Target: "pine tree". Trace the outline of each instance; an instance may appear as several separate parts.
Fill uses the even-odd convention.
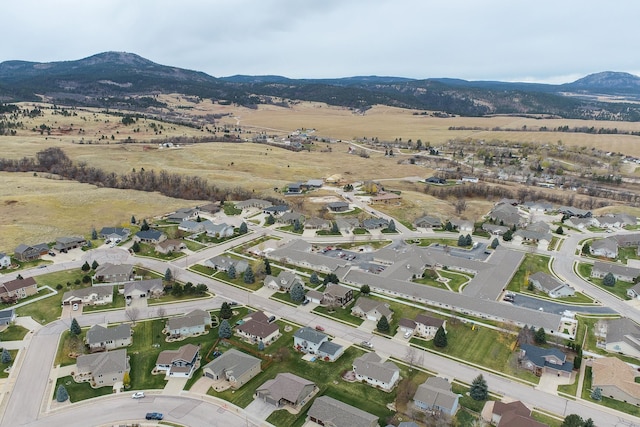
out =
[[[490,247],[493,249],[495,249],[499,246],[499,242],[497,238],[494,238],[491,243]]]
[[[81,329],[76,319],[77,318],[73,318],[70,327],[70,333],[75,336],[79,336],[81,333]]]
[[[134,242],[131,248],[132,249],[134,253],[136,253],[140,252],[140,246],[138,242]]]
[[[219,331],[218,332],[219,338],[224,339],[230,338],[232,335],[232,329],[228,321],[229,320],[223,319],[219,327]]]
[[[220,313],[220,317],[223,319],[229,319],[233,316],[232,310],[230,306],[227,302],[223,302],[221,306]]]
[[[11,362],[12,360],[11,353],[10,355],[9,351],[5,348],[2,349],[2,354],[0,360],[3,364],[7,364]]]
[[[267,224],[265,225],[273,225],[275,222],[275,217],[274,219],[273,215],[269,214],[269,215],[266,219],[265,223]]]
[[[383,314],[377,323],[377,330],[384,333],[389,332],[390,328],[390,326],[388,322],[388,319]]]
[[[258,350],[260,351],[264,351],[265,347],[265,345],[263,341],[261,339],[258,344]]]
[[[335,234],[339,233],[339,229],[338,225],[336,221],[333,221],[332,224],[331,232]]]
[[[604,277],[602,282],[604,286],[612,287],[615,286],[616,280],[615,276],[610,272],[608,272]]]
[[[454,230],[453,226],[450,221],[447,221],[445,224],[445,230],[450,232]]]
[[[561,427],[582,427],[584,423],[584,421],[579,415],[575,414],[571,414],[566,417],[561,425]]]
[[[301,283],[297,282],[291,287],[291,288],[289,292],[290,294],[291,300],[295,302],[302,302],[305,298],[305,294],[304,289]]]
[[[461,234],[458,238],[457,244],[460,248],[461,247],[465,246],[466,242],[466,240],[464,236],[462,235]]]
[[[91,266],[92,271],[93,270],[96,270],[98,268],[99,264],[96,260],[94,260]]]
[[[164,279],[167,282],[171,282],[173,279],[173,275],[170,269],[171,268],[167,268],[165,272]]]
[[[236,278],[236,270],[234,265],[230,265],[228,269],[227,270],[227,274],[228,278],[233,280],[234,279]]]
[[[545,344],[546,342],[546,333],[544,329],[545,328],[539,327],[541,328],[537,329],[534,335],[534,341],[538,344]]]
[[[590,397],[595,400],[599,402],[602,398],[602,390],[600,387],[596,387],[591,393]]]
[[[97,232],[94,227],[93,229],[92,227],[91,234],[91,238],[92,240],[96,240],[98,237]]]
[[[246,234],[248,231],[248,227],[246,223],[244,222],[242,222],[239,228],[239,233],[242,234]]]
[[[585,420],[582,427],[595,427],[594,421],[590,418],[586,419],[588,420]]]
[[[143,219],[143,222],[141,226],[141,231],[147,231],[149,230],[149,226],[146,220],[147,219]]]
[[[136,219],[134,215],[132,215],[131,218],[130,223],[132,224],[136,224]]]
[[[266,257],[264,260],[265,274],[270,275],[272,274],[272,270],[271,269],[269,260]]]
[[[243,282],[247,284],[251,284],[255,282],[255,276],[251,266],[248,266],[244,272],[243,277]]]
[[[56,392],[56,401],[61,403],[64,402],[69,399],[69,396],[67,391],[63,384],[60,384]]]
[[[469,394],[471,398],[477,401],[486,400],[488,397],[488,386],[482,374],[474,379],[471,385],[470,389]]]
[[[391,232],[396,232],[396,226],[394,220],[390,220],[387,227],[387,230]]]
[[[556,229],[556,233],[562,235],[564,234],[564,231],[562,226],[560,226]]]
[[[311,273],[309,280],[311,284],[315,285],[320,284],[320,280],[316,272],[315,271]]]
[[[472,238],[470,234],[467,234],[465,237],[465,246],[470,246],[474,243],[473,242]]]
[[[86,262],[82,265],[81,270],[85,272],[89,271],[91,268],[91,267],[88,262],[89,261],[84,261]]]
[[[443,326],[440,326],[437,331],[434,338],[434,345],[439,348],[443,348],[447,346],[448,342],[447,341],[447,337],[446,332]]]

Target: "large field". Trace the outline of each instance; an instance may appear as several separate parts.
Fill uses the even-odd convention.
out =
[[[43,108],[43,115],[34,118],[20,117],[25,126],[14,136],[0,136],[1,157],[12,158],[30,157],[49,146],[61,147],[72,160],[111,172],[124,173],[134,169],[161,170],[203,177],[213,184],[227,188],[243,187],[259,197],[280,195],[273,191],[291,182],[340,175],[344,181],[383,180],[385,187],[403,191],[403,204],[380,208],[404,222],[426,213],[447,217],[455,215],[453,200],[439,200],[422,193],[423,185],[404,178],[432,176],[435,171],[427,167],[408,163],[409,152],[386,158],[383,150],[369,150],[369,158],[347,153],[353,137],[379,138],[384,141],[418,139],[435,146],[455,138],[494,139],[523,143],[576,145],[640,156],[640,138],[634,136],[544,132],[452,131],[448,127],[460,126],[492,129],[498,127],[514,129],[567,126],[590,126],[640,131],[640,123],[614,122],[589,122],[574,120],[539,120],[517,117],[467,118],[436,118],[397,108],[377,106],[360,115],[347,109],[307,102],[295,104],[289,109],[269,105],[252,109],[214,104],[208,101],[195,103],[178,96],[162,96],[161,100],[170,103],[185,114],[210,118],[211,124],[206,131],[142,118],[128,127],[122,124],[120,117],[85,109],[64,115],[49,108]],[[196,202],[171,199],[152,193],[107,189],[65,181],[58,181],[31,174],[1,173],[3,185],[0,191],[0,251],[10,251],[20,242],[33,243],[52,240],[58,235],[89,234],[90,228],[126,223],[133,214],[138,218],[161,214]],[[297,129],[315,129],[314,135],[347,141],[330,144],[316,142],[309,151],[295,152],[255,143],[204,143],[161,149],[157,145],[167,137],[211,135],[214,126],[225,127],[235,133],[242,127],[241,138],[252,138],[257,131],[284,137]],[[467,210],[460,216],[476,220],[489,210],[494,200],[467,200]],[[307,197],[298,209],[313,215],[321,208],[323,200]],[[50,134],[37,130],[42,125],[50,127]],[[128,138],[135,139],[138,143],[120,143]],[[220,118],[213,123],[213,114]],[[22,104],[30,108],[36,104]]]

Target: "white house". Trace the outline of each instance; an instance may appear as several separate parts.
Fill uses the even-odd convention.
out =
[[[0,253],[0,268],[8,268],[11,264],[11,260],[10,256],[4,253]]]
[[[200,347],[192,344],[187,344],[176,350],[166,350],[159,353],[156,363],[156,371],[165,371],[165,377],[171,377],[190,378],[196,367],[199,357],[199,351]]]
[[[383,359],[374,352],[369,352],[353,360],[353,370],[358,381],[365,382],[371,386],[380,388],[386,391],[391,391],[400,378],[400,370],[394,363],[387,361],[383,361]]]
[[[551,298],[556,298],[575,295],[575,291],[573,288],[565,283],[559,281],[553,277],[543,272],[537,272],[529,276],[529,282],[537,289],[548,294]]]
[[[303,327],[294,333],[294,347],[295,349],[304,353],[313,354],[328,361],[335,361],[344,351],[343,347],[329,341],[329,337],[325,334],[309,327]]]
[[[418,314],[414,320],[416,326],[414,332],[418,336],[429,339],[435,337],[437,330],[441,327],[445,327],[445,321],[441,319],[422,314]]]

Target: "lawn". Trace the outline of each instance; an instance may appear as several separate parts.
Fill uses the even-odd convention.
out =
[[[15,360],[16,356],[17,356],[18,350],[9,350],[9,354],[11,355],[11,361],[8,363],[1,363],[0,361],[0,379],[4,378],[8,378],[9,374],[8,372],[5,372],[5,368],[6,369],[12,365]]]
[[[357,327],[363,323],[364,319],[359,318],[355,316],[351,315],[351,308],[352,308],[356,298],[344,308],[340,307],[332,308],[320,306],[315,307],[311,312],[318,314],[331,318],[333,318],[344,323],[350,324]]]
[[[90,382],[76,383],[71,376],[60,377],[56,382],[56,385],[53,391],[52,399],[55,399],[57,390],[60,385],[64,385],[69,395],[69,400],[73,403],[100,396],[112,394],[112,387],[102,387],[94,389],[90,386]]]
[[[29,330],[19,325],[15,324],[10,324],[4,331],[0,333],[0,341],[8,342],[9,341],[21,341],[25,337]]]
[[[159,253],[155,249],[155,245],[152,245],[143,243],[139,243],[140,250],[135,255],[148,257],[162,260],[167,261],[174,260],[185,255],[181,252],[177,251],[178,252],[170,252],[166,254]]]
[[[537,272],[542,272],[551,275],[551,272],[549,266],[550,257],[536,254],[526,253],[524,259],[515,274],[513,278],[507,287],[508,290],[515,292],[522,292],[526,290],[528,286],[528,276]]]
[[[202,249],[207,247],[208,246],[193,241],[191,240],[183,239],[183,241],[189,250],[196,252]]]
[[[614,295],[622,300],[627,300],[631,299],[627,295],[627,290],[635,285],[632,283],[616,280],[614,287],[604,286],[603,284],[603,280],[598,278],[591,277],[591,274],[593,266],[592,264],[584,263],[579,263],[577,269],[578,273],[586,280],[593,284]]]
[[[287,292],[276,292],[269,298],[272,299],[277,300],[289,305],[297,306],[301,304],[301,302],[296,302],[292,300],[290,294]]]
[[[83,330],[81,334],[76,337],[71,335],[70,331],[66,330],[61,335],[54,363],[54,365],[67,366],[72,365],[76,363],[76,358],[70,356],[71,353],[82,354],[87,354],[87,349],[84,343],[84,339],[86,335],[86,330]]]
[[[406,243],[415,243],[419,246],[429,246],[437,244],[437,245],[450,246],[457,247],[457,239],[443,238],[427,238],[423,239],[414,239]]]
[[[213,276],[217,271],[217,270],[211,267],[206,266],[199,264],[194,264],[189,267],[189,270],[193,271],[199,274],[209,277]]]
[[[242,213],[242,209],[237,209],[232,202],[225,202],[223,206],[223,210],[226,215],[230,216],[239,215]]]

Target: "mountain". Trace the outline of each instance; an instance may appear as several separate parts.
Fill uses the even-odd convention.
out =
[[[601,102],[595,95],[609,94],[628,99],[640,100],[640,78],[629,74],[609,72],[593,74],[566,85],[553,85],[491,81],[469,81],[457,79],[439,78],[421,80],[389,76],[359,76],[329,79],[292,79],[274,75],[254,76],[240,75],[218,78],[200,72],[158,64],[131,53],[121,52],[104,52],[80,60],[43,63],[20,61],[8,61],[0,63],[0,102],[44,100],[62,105],[94,106],[108,108],[120,108],[143,112],[153,107],[164,107],[154,96],[161,93],[177,93],[247,106],[270,102],[285,106],[289,100],[317,101],[361,110],[377,104],[467,116],[481,116],[495,114],[550,115],[569,118],[626,120],[640,121],[640,105],[620,102]]]

